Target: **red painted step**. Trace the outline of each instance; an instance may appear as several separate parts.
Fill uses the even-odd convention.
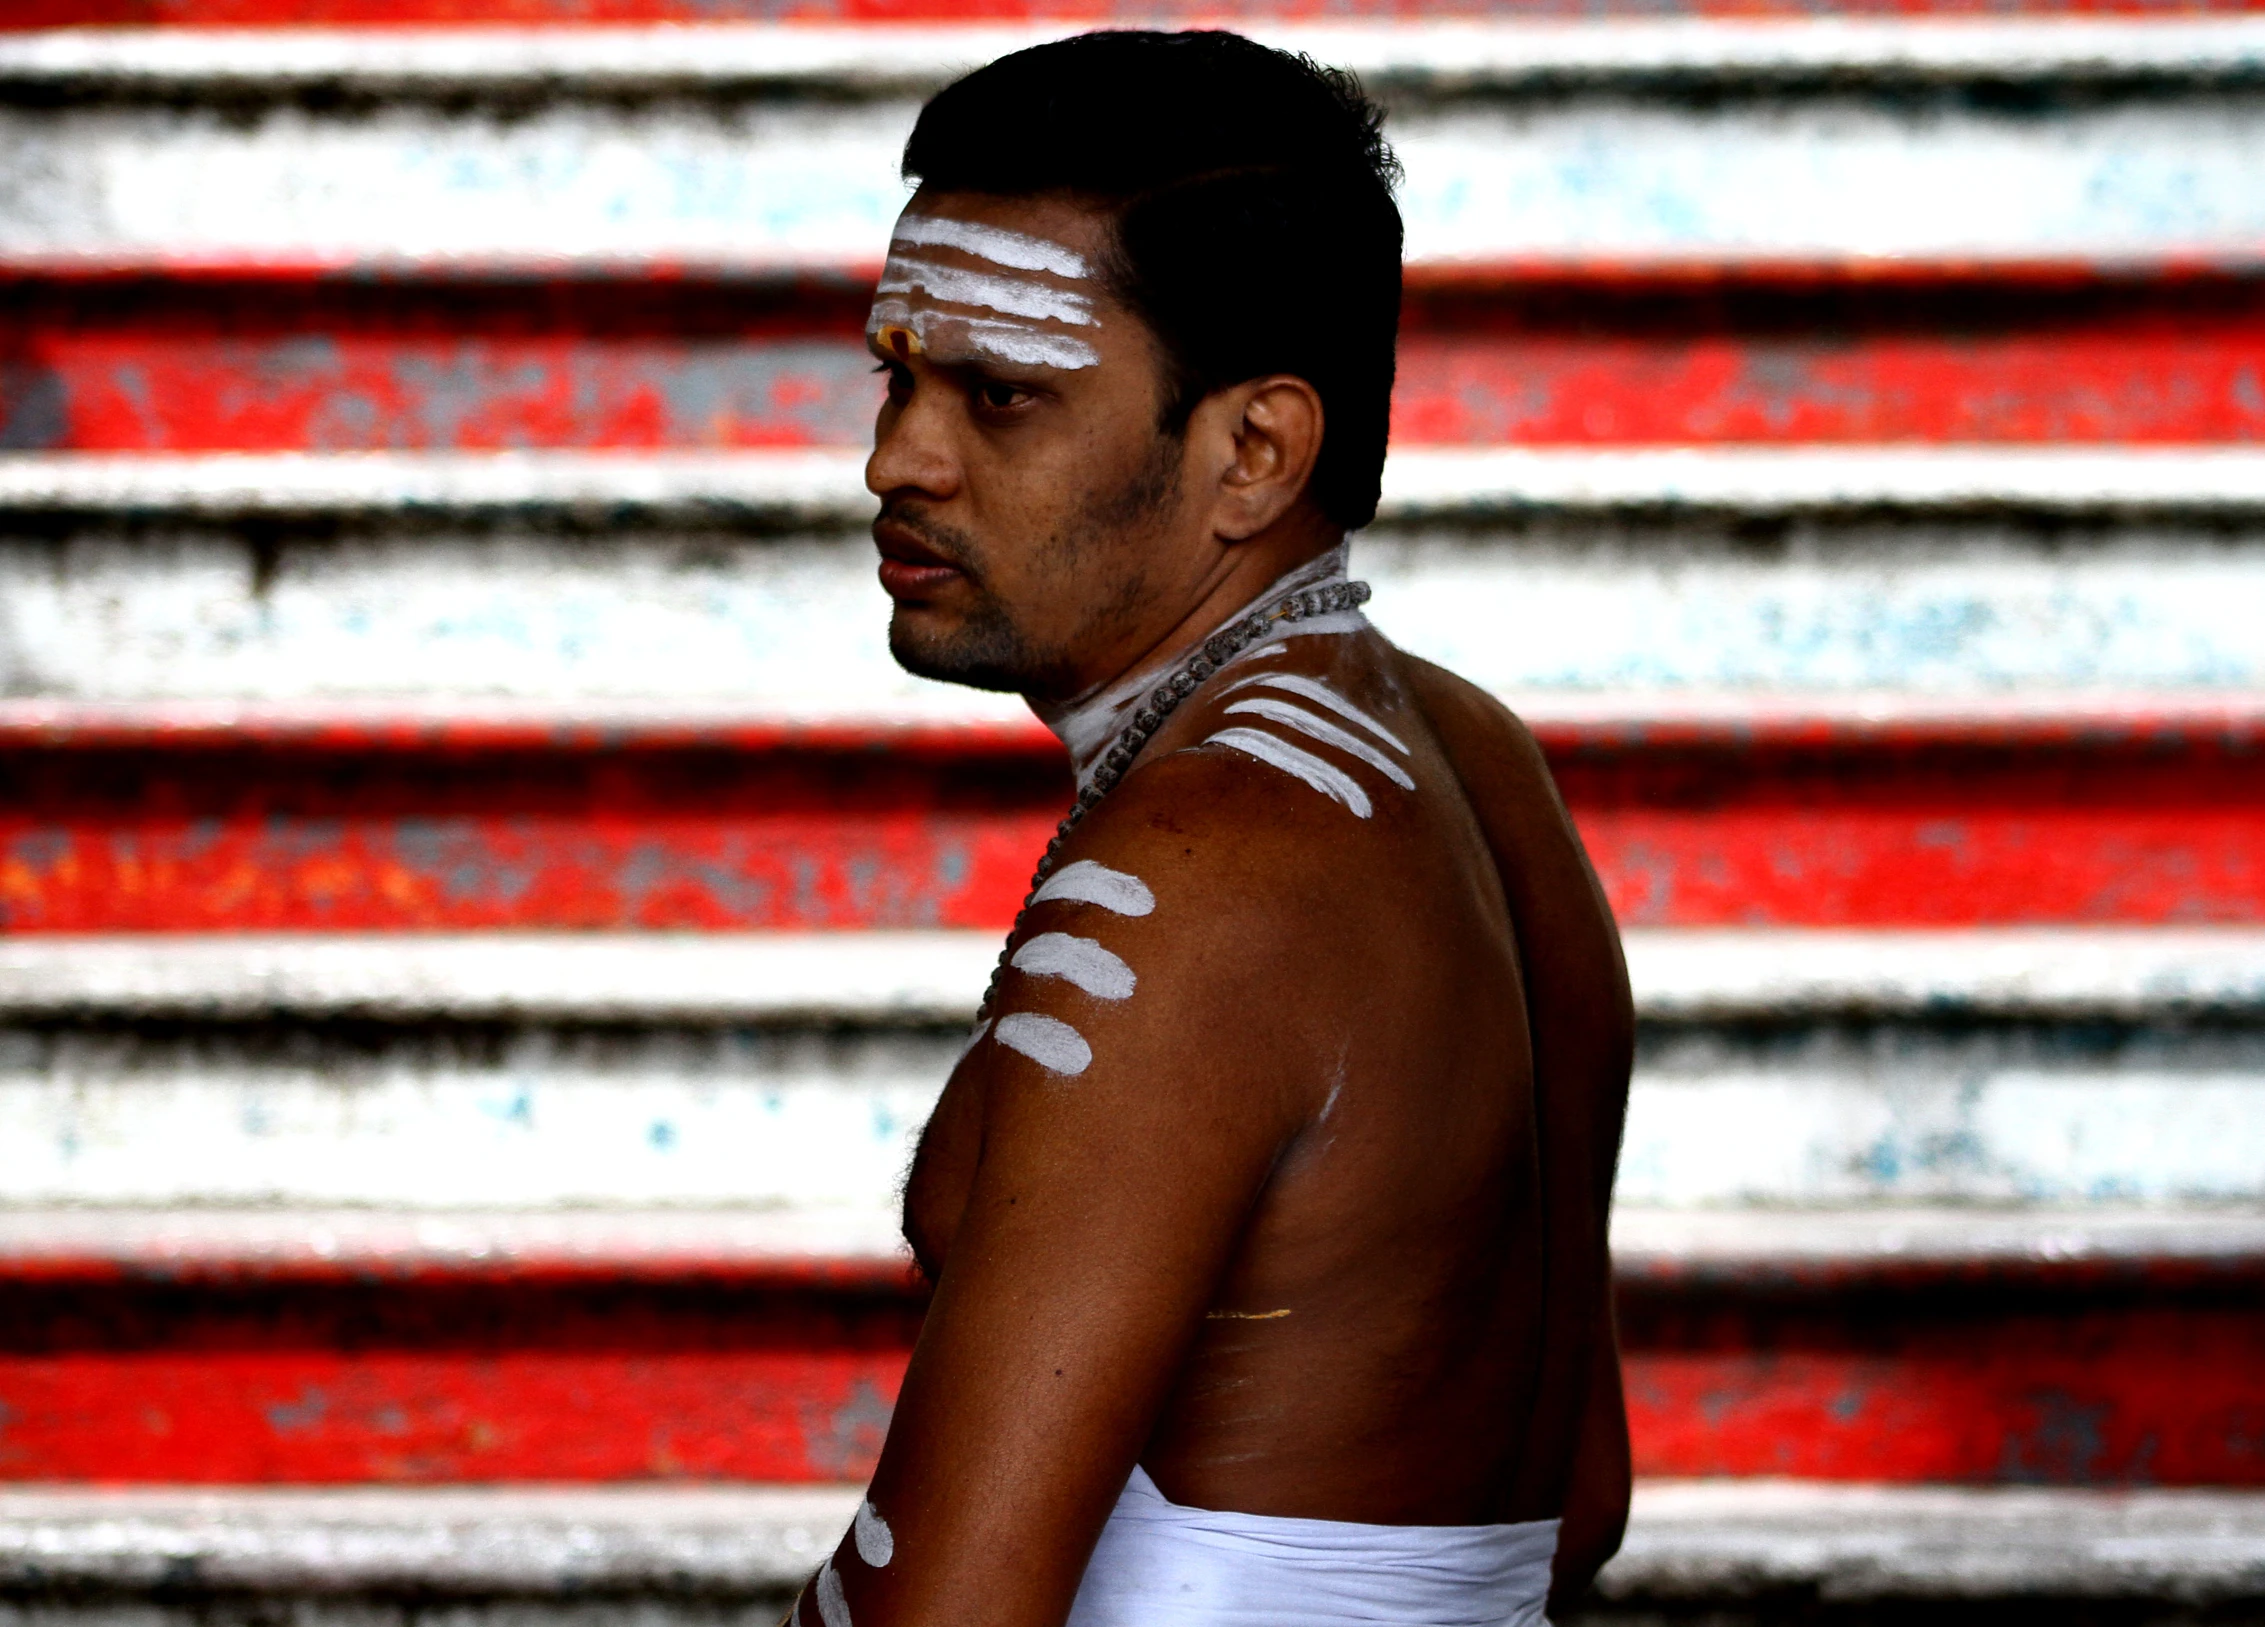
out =
[[[0,923],[11,932],[1006,927],[1068,793],[1058,748],[1038,730],[910,733],[462,724],[423,729],[413,724],[164,730],[23,728],[0,735]],[[1550,725],[1541,734],[1621,920],[1628,925],[1942,926],[2031,923],[2257,923],[2265,909],[2265,719],[1853,724]]]
[[[213,1482],[698,1479],[843,1480],[869,1472],[920,1314],[917,1287],[865,1278],[822,1291],[757,1269],[502,1275],[476,1270],[401,1280],[308,1272],[144,1280],[62,1270],[0,1284],[0,1479]],[[1622,1283],[1621,1312],[1637,1469],[1642,1475],[1793,1474],[1833,1479],[2265,1485],[2265,1404],[2254,1378],[2265,1358],[2265,1270],[2248,1258],[2233,1263],[2062,1267],[2040,1262],[1755,1277],[1740,1281],[1641,1273]]]
[[[92,278],[0,283],[0,445],[19,450],[129,452],[712,448],[865,444],[880,393],[861,345],[864,286],[846,274],[839,281],[542,283]],[[2134,280],[2006,278],[1648,279],[1629,274],[1477,286],[1463,273],[1419,283],[1408,300],[1394,428],[1401,444],[2244,443],[2265,439],[2265,280],[2192,276]]]
[[[521,26],[655,23],[786,22],[857,24],[990,22],[1186,26],[1216,21],[1383,21],[1431,18],[1742,16],[2162,16],[2222,14],[2256,9],[2250,0],[1837,0],[1826,6],[1803,0],[1513,0],[1221,0],[10,0],[0,12],[0,26],[34,29],[77,25],[242,27],[340,26]]]

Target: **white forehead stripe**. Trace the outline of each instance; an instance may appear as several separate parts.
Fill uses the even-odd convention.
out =
[[[1022,945],[1010,960],[1013,967],[1030,975],[1059,977],[1091,995],[1113,1001],[1128,998],[1135,990],[1136,976],[1122,958],[1093,940],[1058,932],[1039,934]]]
[[[825,1627],[854,1627],[842,1583],[829,1558],[816,1578],[815,1589],[820,1615]]]
[[[1365,728],[1404,755],[1410,755],[1410,748],[1392,731],[1318,681],[1302,675],[1283,673],[1266,673],[1252,676],[1232,686],[1230,692],[1251,686],[1263,686],[1279,689],[1316,703]]]
[[[880,294],[904,294],[922,290],[938,301],[984,308],[1007,315],[1058,321],[1074,326],[1097,326],[1089,297],[1021,277],[1001,276],[949,267],[910,257],[891,255],[877,289]]]
[[[869,338],[892,326],[907,328],[919,339],[922,349],[939,350],[941,341],[955,335],[962,336],[971,348],[1012,363],[1072,370],[1099,365],[1099,352],[1080,339],[1012,321],[975,318],[926,307],[916,309],[900,297],[889,296],[876,301],[866,328]]]
[[[1156,908],[1152,891],[1136,876],[1109,868],[1091,859],[1073,862],[1054,873],[1032,895],[1031,904],[1053,901],[1086,902],[1128,917],[1145,917]]]
[[[1379,751],[1341,727],[1287,702],[1264,696],[1251,696],[1225,707],[1227,714],[1252,714],[1279,723],[1342,751],[1376,769],[1401,788],[1412,790],[1415,784],[1406,771]]]
[[[894,1556],[893,1532],[868,1499],[860,1502],[853,1523],[853,1540],[858,1555],[868,1565],[877,1569],[886,1567]]]
[[[998,264],[1020,270],[1046,272],[1069,278],[1085,278],[1091,274],[1088,262],[1074,251],[1048,240],[982,224],[943,217],[906,214],[896,225],[892,240],[922,246],[951,247]]]
[[[1342,804],[1363,819],[1371,817],[1372,806],[1364,790],[1344,772],[1301,749],[1254,728],[1237,727],[1223,730],[1210,735],[1204,744],[1222,744],[1286,772]]]
[[[1071,1076],[1083,1073],[1092,1061],[1092,1050],[1081,1034],[1071,1025],[1043,1014],[1016,1012],[999,1017],[993,1031],[997,1042],[1027,1057],[1056,1074]]]

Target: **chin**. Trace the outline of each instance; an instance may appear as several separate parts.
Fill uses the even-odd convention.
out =
[[[913,675],[987,691],[1026,693],[1040,674],[1019,634],[1003,621],[936,626],[937,618],[900,605],[892,615],[889,634],[889,651],[900,667]]]

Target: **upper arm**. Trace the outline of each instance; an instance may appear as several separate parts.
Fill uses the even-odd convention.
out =
[[[1203,764],[1165,762],[1125,783],[1107,821],[1091,820],[1065,854],[1139,883],[1116,886],[1117,903],[1065,897],[1035,904],[1014,939],[1020,965],[1003,976],[985,1033],[961,1064],[981,1073],[983,1112],[978,1161],[874,1480],[872,1501],[895,1535],[886,1568],[842,1562],[842,1578],[859,1627],[897,1621],[1057,1624],[1067,1611],[1094,1540],[1156,1420],[1243,1227],[1283,1148],[1311,1114],[1316,1066],[1301,1064],[1295,1024],[1268,1017],[1268,993],[1295,925],[1258,877],[1268,869],[1264,819],[1228,819],[1217,795],[1164,795],[1158,783],[1217,773]],[[1165,805],[1207,808],[1203,832],[1182,830]]]

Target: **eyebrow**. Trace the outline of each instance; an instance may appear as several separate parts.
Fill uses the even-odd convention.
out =
[[[1046,272],[1070,278],[1090,277],[1090,263],[1073,251],[1051,241],[999,228],[937,216],[905,215],[897,224],[891,241],[954,248],[1014,269]]]
[[[898,360],[880,347],[875,338],[884,327],[901,326],[910,329],[927,345],[929,323],[948,323],[965,332],[971,346],[985,359],[1016,365],[1046,367],[1061,371],[1076,371],[1099,364],[1099,352],[1081,339],[1012,321],[999,321],[925,310],[916,312],[908,302],[889,294],[876,301],[868,321],[867,336],[872,353],[885,362]],[[930,362],[943,368],[970,366],[976,363],[947,364]]]

